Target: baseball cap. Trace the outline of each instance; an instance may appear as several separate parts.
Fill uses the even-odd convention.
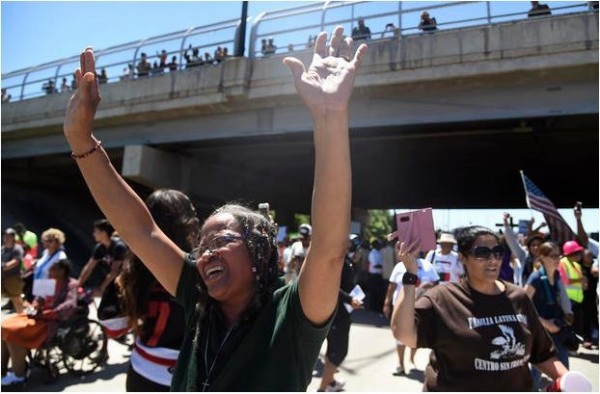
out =
[[[299,232],[300,236],[304,237],[311,236],[312,234],[312,227],[308,224],[301,224],[299,227]]]
[[[8,234],[15,235],[17,234],[15,230],[14,229],[9,227],[4,230],[4,234]]]

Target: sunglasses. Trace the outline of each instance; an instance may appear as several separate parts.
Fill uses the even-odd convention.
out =
[[[50,243],[55,241],[57,239],[51,238],[45,238],[47,239],[42,239],[42,242],[45,243]]]
[[[502,245],[498,245],[492,248],[484,246],[479,246],[471,250],[470,254],[476,259],[489,259],[491,255],[495,259],[502,259],[505,254],[505,249]]]
[[[560,258],[560,254],[550,254],[546,255],[543,255],[543,257],[547,257],[551,258],[556,259]]]

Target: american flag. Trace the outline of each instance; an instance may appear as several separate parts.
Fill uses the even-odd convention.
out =
[[[567,241],[576,239],[576,236],[572,230],[559,213],[554,205],[534,183],[521,172],[525,191],[527,204],[530,209],[536,210],[542,213],[549,228],[552,240],[561,246]]]

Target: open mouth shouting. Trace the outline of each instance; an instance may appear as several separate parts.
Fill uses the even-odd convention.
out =
[[[210,281],[218,279],[225,272],[225,268],[223,264],[219,263],[213,265],[209,265],[210,263],[204,268],[204,273],[205,281]]]

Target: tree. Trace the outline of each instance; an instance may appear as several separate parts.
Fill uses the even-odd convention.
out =
[[[393,216],[389,210],[369,210],[370,223],[365,229],[364,234],[364,238],[368,240],[372,238],[384,238],[393,231]]]

